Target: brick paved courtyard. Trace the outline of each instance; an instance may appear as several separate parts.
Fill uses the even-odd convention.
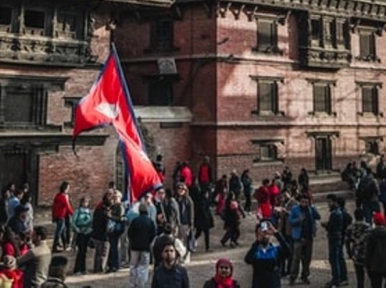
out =
[[[214,272],[214,265],[217,259],[221,257],[226,257],[231,259],[235,264],[235,277],[243,288],[251,286],[252,268],[244,263],[243,258],[254,239],[254,233],[255,219],[253,215],[248,215],[241,225],[242,236],[240,240],[241,247],[234,249],[221,247],[220,240],[223,233],[222,226],[222,222],[217,216],[215,221],[216,228],[212,229],[211,242],[214,253],[205,253],[203,246],[203,239],[199,239],[199,244],[198,251],[192,257],[192,262],[186,265],[189,275],[192,288],[200,288],[206,280],[213,276]],[[319,226],[317,237],[314,246],[314,250],[311,273],[311,286],[296,285],[296,287],[323,287],[326,282],[330,280],[330,268],[327,259],[327,244],[325,231]],[[129,269],[126,268],[116,273],[111,274],[97,275],[91,274],[83,276],[69,276],[66,281],[70,287],[80,287],[89,285],[92,287],[112,287],[117,288],[124,287],[128,287]],[[354,272],[352,263],[348,259],[349,283],[349,287],[356,287]],[[327,220],[328,214],[328,210],[325,203],[317,204],[323,220]],[[88,269],[92,268],[91,263],[93,251],[89,251],[89,264]],[[347,207],[350,213],[353,211],[354,204],[350,202]],[[73,261],[74,256],[74,252],[66,252],[68,257]],[[283,287],[288,287],[288,279],[282,279]],[[149,288],[152,273],[150,273]],[[72,270],[72,262],[70,267]]]

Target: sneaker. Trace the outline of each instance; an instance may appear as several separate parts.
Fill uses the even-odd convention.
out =
[[[307,278],[302,278],[301,280],[304,285],[310,285],[310,280]]]
[[[340,282],[339,285],[340,286],[348,286],[349,284],[347,280],[344,280]]]
[[[208,249],[205,250],[207,251],[205,252],[210,253],[214,252],[213,249],[208,248]]]

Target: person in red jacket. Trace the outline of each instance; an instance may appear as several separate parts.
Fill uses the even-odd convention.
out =
[[[254,196],[258,203],[257,210],[257,217],[266,220],[270,220],[272,216],[272,212],[271,197],[269,185],[270,184],[270,180],[268,179],[264,179],[261,186],[255,191]]]
[[[186,161],[185,160],[182,164],[182,166],[180,172],[180,176],[181,178],[188,188],[189,188],[192,186],[193,182],[193,174],[191,169]]]
[[[70,188],[69,182],[62,182],[60,187],[60,191],[55,196],[52,208],[52,220],[56,223],[56,227],[53,245],[53,249],[52,249],[54,253],[59,252],[58,246],[60,238],[64,238],[65,228],[65,221],[66,217],[73,215],[73,209],[69,201],[68,193]],[[66,246],[68,241],[64,241],[64,251],[67,247]]]

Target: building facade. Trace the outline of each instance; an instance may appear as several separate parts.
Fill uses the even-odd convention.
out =
[[[372,159],[384,152],[386,95],[383,87],[386,66],[385,3],[381,1],[315,0],[300,1],[296,0],[263,1],[253,0],[221,1],[189,1],[179,0],[170,9],[158,11],[129,9],[121,14],[121,22],[114,32],[113,37],[120,55],[135,105],[155,112],[143,121],[153,122],[146,127],[154,138],[155,149],[164,155],[170,177],[175,161],[187,159],[196,170],[204,154],[211,157],[218,177],[236,168],[239,172],[248,168],[256,181],[288,166],[296,173],[303,167],[318,174],[333,173],[343,168],[347,162],[363,158]]]
[[[97,1],[4,0],[0,2],[0,189],[4,190],[8,183],[13,182],[19,187],[25,182],[29,183],[35,204],[44,205],[50,204],[62,181],[70,181],[75,206],[77,199],[85,195],[96,195],[96,201],[106,189],[107,183],[122,174],[122,168],[116,135],[109,129],[83,134],[77,142],[77,156],[72,152],[71,141],[74,104],[82,97],[88,93],[110,51],[111,34],[114,24],[114,15],[123,8],[129,5],[135,5],[141,1],[132,0],[112,1]],[[142,3],[154,6],[170,6],[170,1],[150,0]]]

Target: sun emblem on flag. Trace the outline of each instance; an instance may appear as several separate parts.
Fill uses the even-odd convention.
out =
[[[96,107],[96,110],[107,117],[111,119],[113,119],[117,118],[120,113],[120,111],[119,107],[115,104],[107,103],[108,102],[103,102]]]

